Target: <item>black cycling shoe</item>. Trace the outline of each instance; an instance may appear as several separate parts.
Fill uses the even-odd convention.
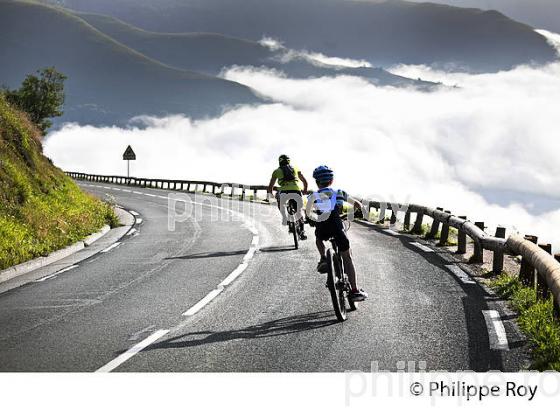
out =
[[[326,258],[322,258],[318,263],[317,267],[317,271],[322,274],[324,274],[328,272],[328,264]]]
[[[303,231],[299,233],[301,234],[299,235],[301,240],[307,240],[307,236],[305,232]]]

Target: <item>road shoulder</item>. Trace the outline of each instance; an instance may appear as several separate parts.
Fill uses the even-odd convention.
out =
[[[52,253],[45,257],[40,257],[16,266],[12,267],[0,272],[0,294],[27,284],[69,268],[82,261],[91,257],[121,239],[132,227],[135,223],[135,217],[127,211],[121,208],[116,207],[115,211],[120,222],[121,226],[111,229],[106,225],[99,231],[78,242],[58,251]]]

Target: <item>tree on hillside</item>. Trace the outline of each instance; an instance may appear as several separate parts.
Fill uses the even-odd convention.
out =
[[[8,102],[28,114],[31,121],[36,124],[44,135],[52,123],[49,119],[63,115],[62,107],[64,103],[64,82],[67,77],[61,73],[57,72],[54,67],[49,67],[37,71],[38,76],[30,74],[25,79],[19,89],[15,90],[6,89],[4,92]]]

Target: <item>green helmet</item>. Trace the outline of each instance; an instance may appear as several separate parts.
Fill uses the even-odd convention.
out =
[[[284,154],[282,155],[280,155],[278,159],[280,165],[286,165],[290,163],[290,157]]]

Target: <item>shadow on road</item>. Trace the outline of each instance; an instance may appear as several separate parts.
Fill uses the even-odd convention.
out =
[[[331,310],[307,314],[292,316],[238,329],[222,331],[202,331],[183,334],[149,346],[146,350],[178,348],[185,348],[240,339],[254,339],[281,336],[299,332],[309,331],[337,324],[338,323]]]
[[[237,251],[226,251],[216,252],[200,253],[196,254],[164,258],[167,260],[184,259],[182,260],[197,259],[209,258],[218,257],[224,257],[229,256],[242,255],[246,254],[248,250],[239,250]]]
[[[280,252],[292,251],[296,250],[294,247],[294,246],[273,246],[271,247],[260,248],[259,251],[262,252],[271,252],[269,253]]]

